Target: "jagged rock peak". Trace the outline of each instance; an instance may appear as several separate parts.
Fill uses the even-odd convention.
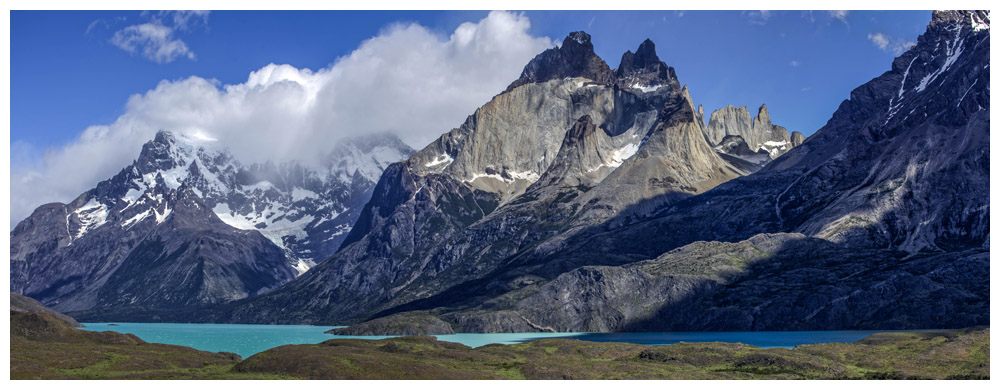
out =
[[[640,45],[636,52],[627,51],[623,54],[622,59],[617,72],[620,73],[640,71],[648,67],[658,66],[661,62],[655,51],[655,44],[650,40],[646,38]]]
[[[768,110],[767,109],[766,104],[762,104],[758,111],[758,116],[753,120],[755,125],[759,123],[763,124],[764,123],[770,125],[771,123]]]
[[[935,26],[944,23],[949,23],[958,22],[977,30],[982,28],[989,29],[990,20],[988,10],[980,10],[976,11],[970,10],[937,10],[932,12],[932,20],[929,26]]]
[[[141,151],[137,160],[137,167],[143,174],[160,170],[167,170],[183,163],[178,161],[177,153],[174,151],[174,147],[177,143],[177,138],[173,133],[162,130],[158,130],[153,139],[143,144]]]
[[[801,132],[797,131],[793,131],[790,136],[792,145],[794,147],[796,147],[800,145],[804,142],[806,138]]]
[[[507,91],[528,83],[535,83],[568,77],[584,77],[600,83],[606,83],[610,80],[611,70],[603,60],[595,54],[590,35],[582,31],[569,33],[560,47],[551,48],[534,57],[524,68],[520,77],[508,86]]]
[[[642,90],[643,92],[658,91],[661,86],[667,86],[676,82],[677,78],[673,69],[660,60],[655,50],[655,44],[647,38],[640,45],[636,52],[626,51],[623,55],[619,65],[614,72],[617,83],[624,88],[630,88]]]
[[[589,49],[590,52],[593,52],[593,46],[591,42],[591,36],[583,31],[575,31],[577,32],[572,32],[564,39],[562,47],[565,48],[571,48],[575,44],[582,47]]]

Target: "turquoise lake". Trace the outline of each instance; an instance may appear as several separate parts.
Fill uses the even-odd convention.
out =
[[[111,331],[133,334],[148,342],[181,345],[212,352],[234,352],[245,358],[262,351],[285,344],[313,344],[336,338],[379,339],[393,336],[338,336],[324,333],[331,326],[214,324],[144,323],[84,323],[86,331]],[[473,347],[494,343],[509,344],[545,338],[566,338],[602,342],[624,342],[651,345],[665,345],[680,342],[737,342],[765,348],[783,347],[790,348],[796,345],[833,342],[852,343],[879,331],[852,331],[745,332],[667,332],[645,333],[508,333],[486,334],[458,334],[437,336],[438,340],[461,343]]]

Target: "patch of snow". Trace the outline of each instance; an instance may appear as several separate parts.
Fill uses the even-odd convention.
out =
[[[539,180],[540,175],[534,172],[530,171],[525,171],[521,172],[517,171],[507,171],[508,175],[515,179],[526,180],[532,182]]]
[[[514,182],[512,179],[504,179],[501,175],[497,174],[475,173],[477,174],[473,174],[472,178],[464,181],[470,183],[475,181],[480,178],[489,178],[506,183]]]
[[[337,226],[335,231],[330,234],[331,238],[344,234],[348,233],[351,229],[351,225],[347,224],[342,224]]]
[[[766,146],[773,147],[779,147],[784,146],[789,142],[785,141],[767,141],[763,144]]]
[[[903,77],[898,94],[898,98],[902,98],[904,92],[904,88],[907,77],[912,65],[916,60],[919,56],[915,56],[905,71]]]
[[[143,196],[148,188],[145,183],[137,179],[132,181],[138,188],[131,188],[126,192],[125,196],[121,198],[121,201],[125,202],[126,205],[122,208],[122,212],[123,211],[131,207],[137,203]]]
[[[163,214],[161,214],[157,211],[154,208],[153,210],[157,224],[163,223],[162,222],[172,213],[172,209],[170,209],[170,208],[165,206],[165,208]]]
[[[150,211],[148,208],[145,212],[139,213],[125,221],[120,225],[127,229],[136,223],[150,216]]]
[[[265,192],[270,189],[274,187],[272,183],[266,180],[264,180],[252,185],[244,186],[243,189],[246,192],[254,192],[258,190]]]
[[[956,30],[956,36],[954,40],[949,40],[946,44],[946,52],[948,56],[941,67],[922,79],[920,83],[916,88],[917,91],[922,91],[941,74],[947,70],[951,65],[955,63],[964,50],[962,46],[964,39],[959,39],[960,30]]]
[[[436,157],[431,162],[425,163],[425,167],[433,167],[438,165],[445,164],[441,169],[443,169],[450,165],[454,161],[453,157],[447,154],[443,154]]]
[[[656,91],[661,88],[665,86],[663,85],[644,86],[638,83],[633,83],[630,87],[630,88],[637,89],[645,93]]]
[[[107,222],[108,210],[106,205],[97,201],[96,198],[91,198],[82,206],[74,211],[80,223],[80,229],[73,238],[79,238],[89,231],[101,226]]]
[[[223,222],[235,228],[243,230],[256,230],[278,246],[284,249],[288,249],[285,244],[285,238],[292,237],[296,240],[304,240],[308,235],[304,228],[312,223],[315,217],[306,215],[293,219],[280,212],[279,207],[273,203],[261,210],[255,209],[253,213],[246,215],[241,215],[232,211],[227,203],[219,203],[212,210]],[[263,224],[261,229],[256,226]]]
[[[619,149],[614,151],[612,155],[612,161],[608,165],[612,167],[616,167],[620,166],[623,162],[635,154],[638,150],[640,144],[627,144]]]
[[[283,238],[288,237],[293,237],[298,240],[303,240],[308,236],[304,229],[308,225],[316,218],[312,216],[306,215],[292,221],[288,216],[282,216],[274,220],[266,228],[259,230],[266,235],[264,236],[275,235],[282,243],[278,245],[284,247],[283,242]]]
[[[605,167],[616,168],[622,165],[624,161],[634,155],[638,150],[641,144],[628,144],[616,150],[612,154],[611,161],[586,170],[585,173],[591,173],[599,170]]]
[[[224,223],[238,229],[245,230],[255,230],[254,224],[242,216],[235,215],[235,212],[231,211],[229,205],[225,203],[218,203],[212,210]]]
[[[988,10],[987,13],[987,18],[985,21],[976,13],[970,13],[970,20],[972,27],[972,31],[976,32],[984,30],[989,30],[990,28],[988,16]]]
[[[122,199],[125,203],[131,204],[135,202],[144,194],[146,189],[143,184],[142,188],[134,189],[135,188],[130,188]]]
[[[306,199],[311,198],[318,198],[318,194],[312,191],[303,188],[295,187],[292,191],[292,201],[295,202]]]

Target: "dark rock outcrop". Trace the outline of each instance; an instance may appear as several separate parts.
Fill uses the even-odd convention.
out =
[[[560,47],[548,49],[534,58],[525,66],[520,77],[508,86],[506,90],[508,92],[522,85],[532,83],[540,83],[556,79],[582,77],[600,83],[608,83],[611,78],[611,70],[603,60],[595,54],[590,35],[582,31],[578,31],[569,34],[563,41]]]

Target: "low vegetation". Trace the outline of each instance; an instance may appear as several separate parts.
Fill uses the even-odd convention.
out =
[[[132,335],[109,332],[86,332],[72,327],[47,313],[11,313],[11,379],[366,379],[989,379],[989,328],[940,331],[877,334],[852,344],[835,343],[800,346],[792,349],[764,349],[742,344],[720,343],[682,343],[665,346],[591,342],[566,339],[547,339],[512,345],[493,344],[475,348],[422,336],[374,340],[338,339],[312,345],[288,345],[267,350],[243,360],[236,354],[205,352],[178,346],[146,343]]]

